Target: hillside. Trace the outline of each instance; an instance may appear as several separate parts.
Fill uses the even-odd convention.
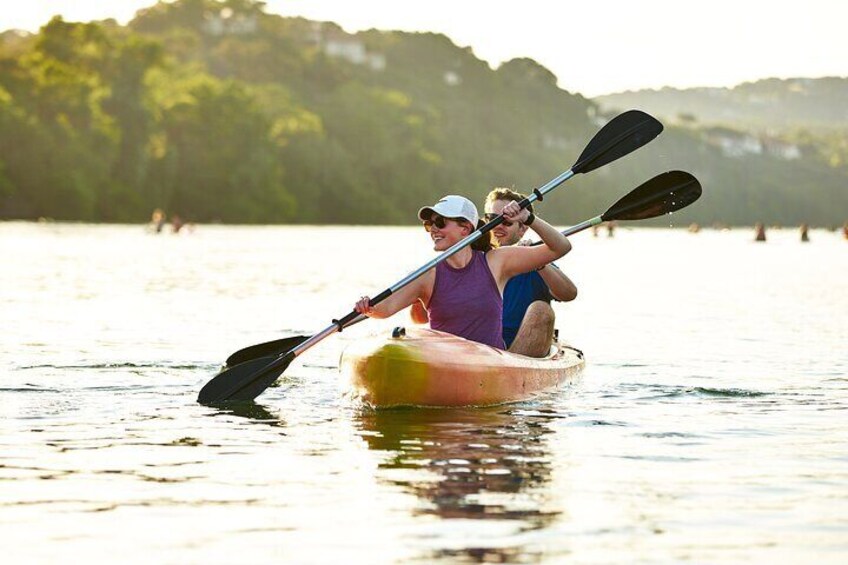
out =
[[[606,110],[634,107],[640,107],[670,121],[696,121],[703,124],[728,124],[747,129],[797,129],[802,128],[832,130],[848,130],[848,77],[831,77],[816,79],[796,78],[783,80],[779,79],[769,79],[745,83],[732,88],[700,88],[684,89],[666,88],[655,90],[630,91],[598,97],[594,100]]]
[[[0,219],[49,217],[63,220],[144,222],[155,207],[197,222],[411,224],[419,207],[447,193],[462,193],[480,202],[491,187],[508,185],[527,192],[567,169],[609,114],[595,102],[558,88],[555,75],[532,59],[514,59],[495,69],[443,35],[372,30],[348,35],[336,24],[265,14],[262,3],[249,0],[179,0],[142,9],[126,27],[110,21],[71,24],[55,17],[36,34],[0,33]],[[685,101],[670,111],[666,104],[635,100],[624,105],[645,109],[665,120],[666,132],[635,154],[576,180],[544,202],[540,212],[555,224],[575,223],[601,212],[620,195],[654,175],[670,169],[687,169],[701,179],[706,194],[694,207],[654,224],[725,223],[841,224],[848,209],[848,149],[843,129],[758,132],[734,121],[718,124],[699,116],[696,101]]]

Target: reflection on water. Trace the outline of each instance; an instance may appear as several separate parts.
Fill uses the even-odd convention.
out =
[[[218,411],[211,416],[217,416],[221,415],[228,416],[235,416],[247,419],[256,423],[277,427],[284,427],[285,423],[279,415],[273,413],[261,405],[251,401],[239,401],[241,402],[223,403],[217,406]]]
[[[388,410],[363,412],[356,421],[370,449],[385,452],[389,455],[380,466],[380,480],[415,494],[422,502],[414,513],[435,516],[445,520],[489,520],[514,522],[516,532],[527,532],[543,528],[554,520],[560,512],[545,510],[545,489],[551,475],[553,465],[545,437],[552,432],[543,419],[512,409],[497,407],[488,409],[454,410]],[[432,557],[460,557],[483,562],[510,562],[521,556],[528,558],[535,556],[525,548],[500,544],[479,546],[472,543],[460,548],[439,548]]]

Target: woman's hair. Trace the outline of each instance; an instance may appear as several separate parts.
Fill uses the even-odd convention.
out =
[[[471,248],[477,251],[488,252],[494,248],[491,230],[476,240],[471,244]],[[482,219],[478,220],[478,224],[475,229],[478,229],[486,224]],[[463,222],[469,225],[470,225],[470,222]]]
[[[486,202],[490,203],[498,200],[513,201],[519,202],[525,198],[525,195],[508,188],[498,187],[500,188],[494,188],[487,196]],[[533,213],[533,208],[531,203],[526,209],[531,213]]]

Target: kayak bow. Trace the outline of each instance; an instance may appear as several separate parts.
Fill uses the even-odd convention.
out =
[[[533,358],[511,353],[435,330],[420,328],[412,328],[405,331],[396,329],[391,338],[383,336],[362,340],[351,345],[342,354],[340,369],[349,396],[375,408],[403,406],[435,407],[484,406],[527,400],[540,394],[562,388],[578,378],[584,366],[583,353],[566,345],[554,344],[549,355],[543,358]]]

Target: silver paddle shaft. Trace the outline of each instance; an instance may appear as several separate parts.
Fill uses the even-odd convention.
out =
[[[418,269],[409,274],[383,292],[381,298],[370,303],[374,306],[393,293],[403,288],[440,263],[446,260],[490,231],[502,222],[502,216],[499,216],[458,242]],[[570,168],[534,191],[522,203],[522,210],[576,174]],[[306,351],[330,335],[341,330],[340,324],[335,321],[320,332],[314,335],[291,350],[295,357]],[[343,326],[348,327],[364,319],[364,315],[360,314]]]

